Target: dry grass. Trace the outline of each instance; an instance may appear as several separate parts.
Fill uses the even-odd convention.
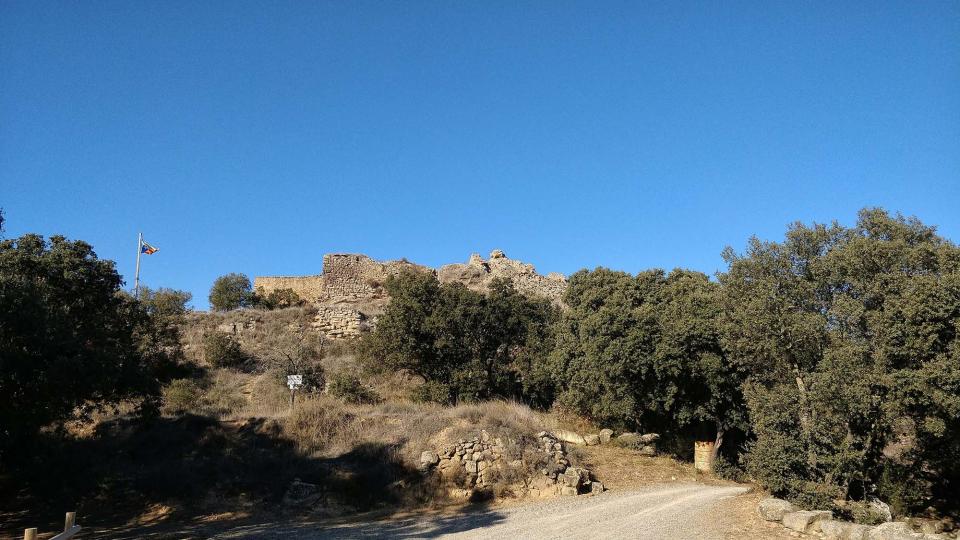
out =
[[[342,450],[351,448],[362,440],[361,423],[356,415],[351,412],[337,400],[326,396],[305,401],[296,406],[286,418],[283,425],[283,434],[296,443],[301,452],[307,455],[317,455],[328,449]]]
[[[309,328],[316,312],[310,307],[296,307],[269,311],[259,310],[238,310],[227,312],[196,312],[188,314],[181,328],[184,350],[188,360],[201,365],[205,364],[202,345],[204,337],[215,332],[224,332],[232,334],[236,337],[245,352],[261,363],[277,351],[289,346],[290,342],[296,339],[302,329]],[[323,342],[323,338],[314,332],[303,332],[305,345],[320,351]]]

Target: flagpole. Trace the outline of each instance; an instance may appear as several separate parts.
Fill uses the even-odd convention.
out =
[[[139,294],[139,283],[140,261],[142,249],[143,240],[142,239],[142,233],[138,233],[138,240],[137,255],[135,277],[135,298],[138,298]]]

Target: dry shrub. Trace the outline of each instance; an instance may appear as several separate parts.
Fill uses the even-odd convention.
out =
[[[305,400],[297,404],[283,424],[284,434],[296,443],[301,452],[308,454],[314,454],[327,450],[352,448],[360,439],[360,427],[358,418],[346,409],[344,405],[335,399],[324,397],[318,397]]]
[[[162,389],[162,412],[166,414],[175,415],[181,414],[192,411],[195,412],[199,405],[199,400],[202,390],[195,381],[188,379],[177,379],[172,381]]]
[[[267,372],[256,377],[250,385],[250,403],[248,412],[250,416],[267,417],[274,417],[288,413],[290,409],[289,398],[289,388],[282,384],[278,376],[273,372]]]
[[[223,369],[215,371],[203,396],[204,408],[215,416],[226,417],[235,415],[246,407],[247,401],[242,394],[242,388],[247,378],[243,375],[227,369]]]

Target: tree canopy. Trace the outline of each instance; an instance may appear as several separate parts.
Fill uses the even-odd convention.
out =
[[[560,403],[593,419],[631,429],[692,428],[717,434],[734,427],[744,427],[745,420],[739,393],[740,378],[728,361],[721,346],[718,316],[722,310],[718,284],[699,272],[675,270],[668,275],[660,270],[645,271],[635,275],[600,268],[593,271],[580,271],[571,277],[565,299],[570,309],[561,320],[555,348],[550,359],[557,377]]]
[[[247,307],[251,307],[255,300],[250,281],[246,275],[238,273],[230,273],[216,279],[211,288],[208,299],[212,308],[216,311],[227,311]]]
[[[44,425],[66,419],[78,412],[127,399],[156,396],[159,389],[159,377],[175,362],[180,340],[151,311],[159,308],[145,306],[120,291],[121,281],[112,261],[99,260],[89,244],[55,235],[47,241],[36,235],[25,235],[19,238],[0,241],[0,396],[0,450],[9,449],[12,441],[28,437]]]
[[[904,509],[960,488],[958,466],[960,453],[960,249],[917,220],[891,216],[879,209],[862,210],[856,226],[794,224],[782,243],[752,239],[744,255],[726,252],[730,272],[723,274],[725,346],[733,362],[747,373],[745,392],[755,439],[746,461],[753,475],[779,493],[822,502],[834,497],[880,495]],[[884,490],[885,480],[896,477],[900,494]]]
[[[391,278],[384,284],[392,299],[385,312],[378,320],[375,331],[365,338],[361,350],[368,363],[388,369],[402,369],[421,376],[428,382],[440,384],[451,401],[476,400],[497,397],[535,397],[533,374],[522,374],[520,367],[527,360],[529,349],[541,346],[544,332],[556,315],[556,309],[546,301],[530,299],[517,292],[509,281],[497,280],[492,283],[488,295],[472,291],[461,284],[440,284],[432,274],[410,271]]]

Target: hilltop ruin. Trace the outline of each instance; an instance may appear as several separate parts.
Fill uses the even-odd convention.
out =
[[[389,276],[396,275],[405,270],[433,273],[441,283],[462,283],[471,290],[485,292],[490,282],[499,277],[510,279],[519,292],[533,296],[541,296],[559,304],[567,285],[566,277],[556,272],[545,276],[538,274],[532,265],[510,259],[500,250],[494,250],[486,261],[477,254],[471,255],[468,262],[444,265],[437,270],[404,260],[380,262],[361,254],[326,254],[323,258],[322,274],[309,276],[261,276],[254,279],[254,290],[267,294],[275,290],[290,289],[318,309],[313,327],[328,337],[336,339],[357,337],[370,328],[390,301],[383,284]]]

